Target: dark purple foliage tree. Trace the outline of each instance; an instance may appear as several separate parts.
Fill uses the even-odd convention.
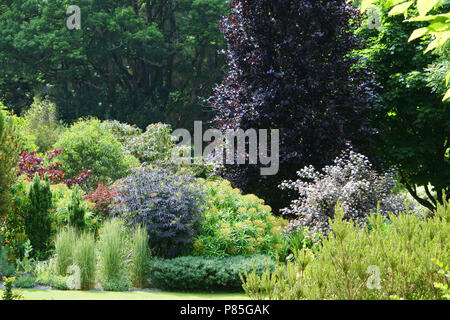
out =
[[[352,50],[358,48],[359,41],[352,31],[358,26],[360,17],[357,11],[342,0],[231,0],[231,14],[222,21],[221,29],[228,42],[227,54],[229,69],[222,83],[216,87],[214,96],[209,99],[215,115],[215,127],[222,129],[280,129],[280,172],[275,176],[261,177],[259,167],[255,165],[226,165],[225,175],[237,186],[248,192],[254,193],[263,198],[277,210],[290,203],[288,198],[276,191],[281,180],[293,178],[298,170],[306,165],[313,165],[319,169],[338,155],[345,146],[346,141],[351,141],[357,151],[367,145],[375,131],[368,125],[367,112],[374,104],[373,75],[360,64],[359,57],[352,55]]]

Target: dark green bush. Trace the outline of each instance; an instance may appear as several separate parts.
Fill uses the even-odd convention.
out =
[[[42,182],[37,172],[30,187],[28,195],[30,202],[28,209],[25,216],[25,227],[26,233],[31,242],[35,255],[41,258],[46,258],[48,248],[50,244],[51,228],[51,221],[49,211],[52,207],[52,193],[50,189],[50,182],[48,176],[45,174],[45,180]]]
[[[149,274],[152,285],[158,288],[166,290],[197,291],[242,291],[242,282],[239,275],[244,273],[244,270],[253,270],[253,264],[257,274],[261,274],[266,270],[267,264],[272,271],[274,268],[274,262],[270,256],[256,255],[252,257],[244,256],[222,257],[200,257],[188,256],[167,260],[158,259],[149,261]]]

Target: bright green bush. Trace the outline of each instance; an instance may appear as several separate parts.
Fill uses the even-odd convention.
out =
[[[47,100],[40,100],[35,98],[34,102],[24,115],[25,122],[22,130],[27,136],[35,138],[32,140],[37,147],[37,149],[31,151],[37,151],[41,153],[45,153],[51,150],[53,146],[66,128],[59,122],[56,110],[56,106]]]
[[[49,213],[53,206],[52,201],[52,196],[49,179],[47,174],[42,182],[37,172],[31,184],[28,195],[29,199],[29,205],[25,217],[25,227],[26,233],[31,242],[35,255],[40,258],[46,258],[47,256],[50,243],[51,231],[51,222],[50,213]]]
[[[122,225],[118,219],[113,219],[105,222],[100,238],[99,247],[100,271],[103,289],[107,291],[126,291],[130,286],[129,276],[127,270],[127,242],[126,236]]]
[[[279,236],[283,227],[287,224],[286,220],[272,215],[270,206],[264,205],[264,201],[254,195],[242,195],[239,189],[233,189],[227,180],[211,181],[206,181],[199,179],[199,184],[204,184],[207,195],[205,206],[205,211],[200,230],[194,242],[194,255],[218,256],[239,255],[249,255],[259,253],[269,254],[281,249],[281,244]]]
[[[352,222],[344,221],[342,208],[336,207],[335,221],[331,221],[332,232],[323,240],[321,249],[315,255],[308,249],[303,249],[296,254],[294,261],[278,265],[275,272],[267,272],[262,276],[255,273],[246,274],[244,278],[244,290],[253,299],[388,299],[394,297],[405,299],[441,299],[444,295],[433,286],[435,282],[442,283],[445,279],[439,272],[440,267],[434,262],[436,258],[447,266],[450,262],[450,206],[440,206],[434,218],[421,220],[417,215],[402,213],[397,216],[390,215],[390,223],[378,213],[372,213],[369,217],[370,231],[367,225],[364,229],[356,228]]]
[[[158,288],[168,290],[197,291],[212,291],[216,290],[237,291],[242,291],[242,284],[239,274],[252,269],[256,270],[256,274],[262,274],[268,267],[271,271],[274,267],[274,263],[270,256],[256,255],[252,257],[241,256],[227,257],[197,257],[191,256],[181,257],[169,260],[151,260],[149,264],[149,273],[152,285]]]
[[[89,177],[82,185],[89,189],[97,188],[98,183],[108,184],[129,174],[130,168],[140,165],[134,157],[127,155],[124,148],[121,144],[102,124],[99,120],[93,119],[88,120],[81,120],[72,125],[67,131],[65,131],[55,145],[58,148],[62,148],[63,152],[57,159],[61,162],[67,178],[71,179],[84,170],[90,170],[92,171]]]
[[[77,240],[77,235],[75,229],[71,227],[66,227],[61,229],[57,235],[55,241],[56,265],[57,273],[62,276],[66,276],[68,267],[73,264],[73,254],[74,246]]]
[[[95,246],[96,248],[95,240],[94,236],[90,233],[85,232],[80,235],[75,245],[74,252],[74,263],[80,270],[80,288],[83,290],[89,290],[93,287],[95,283],[96,265],[96,253]]]
[[[150,257],[148,243],[148,235],[146,229],[139,224],[135,229],[132,236],[131,243],[132,252],[131,265],[131,270],[133,285],[138,288],[145,288],[147,284],[147,263]]]

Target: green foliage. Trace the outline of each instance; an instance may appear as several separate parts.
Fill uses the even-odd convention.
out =
[[[69,288],[67,284],[69,277],[65,276],[57,275],[56,264],[55,259],[51,259],[47,261],[38,262],[35,272],[36,276],[36,284],[43,286],[48,286],[60,290],[68,290]]]
[[[36,263],[36,260],[33,258],[31,256],[33,249],[30,240],[27,240],[24,245],[24,251],[23,258],[21,259],[17,258],[16,261],[16,275],[28,275],[34,272]]]
[[[56,262],[56,266],[57,274],[62,276],[66,276],[67,274],[68,267],[73,264],[73,256],[74,246],[77,240],[77,235],[75,229],[71,227],[66,227],[61,229],[56,236],[55,243]]]
[[[2,219],[0,219],[0,226],[2,242],[8,249],[9,253],[12,257],[13,260],[23,257],[25,244],[28,239],[25,232],[24,217],[29,204],[28,192],[29,188],[29,183],[19,178],[19,181],[10,188],[12,200],[12,210]]]
[[[24,275],[22,276],[18,276],[15,281],[14,283],[14,287],[19,288],[25,288],[23,289],[30,288],[34,288],[36,284],[36,277],[28,275]]]
[[[68,207],[69,220],[69,224],[75,228],[80,231],[84,230],[86,226],[85,221],[86,208],[83,202],[82,192],[79,186],[76,184],[72,190],[71,201]]]
[[[369,218],[371,230],[356,228],[354,224],[343,220],[343,208],[336,207],[335,221],[331,221],[332,232],[323,241],[320,250],[314,254],[308,248],[296,252],[294,260],[278,264],[275,272],[267,271],[261,276],[254,272],[244,275],[244,289],[251,298],[257,299],[388,299],[393,296],[409,299],[441,299],[443,294],[434,288],[434,283],[442,281],[443,277],[439,272],[439,266],[434,263],[434,259],[438,259],[445,264],[449,264],[450,236],[450,208],[440,206],[435,217],[422,220],[416,215],[402,213],[397,216],[390,216],[390,226],[386,228],[387,221],[378,213],[372,213]]]
[[[150,164],[157,162],[165,162],[169,161],[172,154],[172,150],[175,146],[177,138],[171,135],[171,127],[168,125],[160,123],[156,123],[148,126],[145,132],[131,139],[126,147],[128,151],[142,162]]]
[[[49,212],[53,206],[52,201],[52,196],[49,179],[46,174],[43,182],[37,173],[36,174],[31,184],[28,195],[29,199],[29,206],[25,216],[25,227],[26,233],[31,242],[35,255],[40,258],[44,258],[47,256],[50,243],[51,229],[51,222]]]
[[[9,188],[12,186],[16,179],[13,169],[16,167],[19,155],[19,143],[16,136],[14,127],[11,119],[7,117],[3,106],[0,102],[0,217],[4,216],[11,211],[12,201]]]
[[[147,264],[150,257],[148,243],[148,235],[146,229],[139,224],[135,229],[132,235],[131,242],[132,251],[131,266],[131,270],[133,285],[138,288],[145,288],[147,284]]]
[[[268,265],[269,270],[274,268],[274,264],[269,256],[257,255],[251,257],[242,256],[224,257],[197,257],[189,256],[181,257],[170,260],[152,260],[149,264],[149,273],[152,284],[158,288],[170,290],[195,291],[208,291],[217,290],[238,291],[242,291],[242,284],[240,278],[240,274],[247,270],[254,268],[257,274],[262,274]]]
[[[99,120],[92,119],[81,120],[72,125],[68,130],[64,132],[56,143],[56,147],[62,148],[63,152],[57,159],[61,162],[67,178],[71,179],[84,170],[90,170],[92,171],[87,181],[82,184],[89,189],[95,188],[100,183],[108,184],[127,175],[130,168],[138,165],[138,161],[134,157],[126,155],[125,149],[121,144],[102,124]]]
[[[450,300],[450,285],[449,287],[450,281],[450,268],[447,266],[449,265],[445,266],[441,262],[437,260],[436,263],[440,268],[440,269],[439,273],[443,275],[445,278],[442,282],[438,282],[434,283],[435,288],[439,289],[442,293],[444,298],[448,300]]]
[[[127,240],[121,223],[118,219],[113,219],[105,222],[100,238],[99,247],[100,270],[103,289],[109,291],[126,291],[130,286],[129,276],[127,268]]]
[[[212,181],[205,181],[199,178],[199,183],[204,185],[207,195],[205,201],[205,212],[201,224],[200,230],[194,242],[194,254],[208,256],[250,255],[257,253],[275,254],[277,250],[282,249],[278,236],[286,225],[287,221],[271,214],[271,206],[264,205],[264,201],[254,195],[242,195],[239,189],[232,188],[229,181],[224,180]]]
[[[158,0],[150,3],[118,0],[104,1],[88,0],[69,2],[65,0],[55,0],[51,2],[30,2],[26,0],[18,0],[13,3],[3,2],[0,14],[0,99],[13,106],[18,114],[31,104],[34,92],[42,92],[57,104],[62,118],[67,121],[72,121],[84,116],[93,115],[107,119],[115,119],[137,124],[142,127],[152,122],[163,121],[181,125],[203,116],[204,105],[199,97],[207,97],[211,92],[212,85],[221,79],[224,57],[216,52],[226,46],[217,24],[227,10],[227,0],[192,0],[173,2]],[[72,3],[81,7],[82,31],[70,30],[66,27],[66,9]]]
[[[403,17],[396,16],[392,17],[388,15],[390,6],[380,1],[382,26],[379,32],[362,27],[360,33],[366,40],[364,54],[375,73],[381,86],[376,90],[379,96],[380,108],[371,115],[373,125],[381,130],[374,145],[376,152],[386,167],[395,167],[399,169],[401,181],[416,200],[431,211],[436,210],[436,202],[442,202],[442,189],[449,195],[450,175],[449,147],[450,109],[450,103],[441,101],[441,96],[437,95],[429,85],[429,76],[424,72],[432,63],[437,61],[435,55],[424,55],[423,52],[430,41],[424,39],[416,44],[407,42],[409,35],[417,25],[403,22]],[[427,196],[422,198],[418,193],[418,186],[424,186]]]
[[[90,233],[85,232],[80,235],[75,245],[74,250],[74,255],[73,259],[74,263],[80,270],[80,286],[82,290],[91,290],[95,283],[96,264],[95,237]]]
[[[23,300],[23,296],[21,292],[19,291],[14,291],[12,290],[15,280],[14,276],[10,278],[4,277],[3,278],[5,288],[2,292],[2,300],[8,300],[6,301],[15,300]]]
[[[14,275],[15,275],[16,266],[8,260],[8,249],[2,246],[1,241],[0,243],[0,276],[5,276],[10,277]]]
[[[39,148],[32,151],[37,151],[41,153],[45,153],[52,150],[51,149],[65,129],[64,126],[59,123],[55,105],[47,100],[40,100],[36,98],[34,102],[24,115],[25,124],[23,130],[26,135],[34,138],[33,143]]]

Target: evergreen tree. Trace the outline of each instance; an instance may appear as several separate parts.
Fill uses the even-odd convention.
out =
[[[71,201],[68,207],[69,215],[69,221],[70,225],[78,229],[79,230],[83,230],[85,227],[85,214],[86,210],[82,203],[82,196],[80,188],[78,185],[75,185],[72,191],[71,197]]]
[[[52,193],[50,187],[50,181],[46,173],[42,182],[37,172],[31,184],[28,195],[30,203],[25,216],[25,229],[28,237],[34,250],[34,255],[40,258],[46,258],[48,253],[48,248],[50,243],[51,229],[51,222],[49,214],[49,211],[52,207]]]

